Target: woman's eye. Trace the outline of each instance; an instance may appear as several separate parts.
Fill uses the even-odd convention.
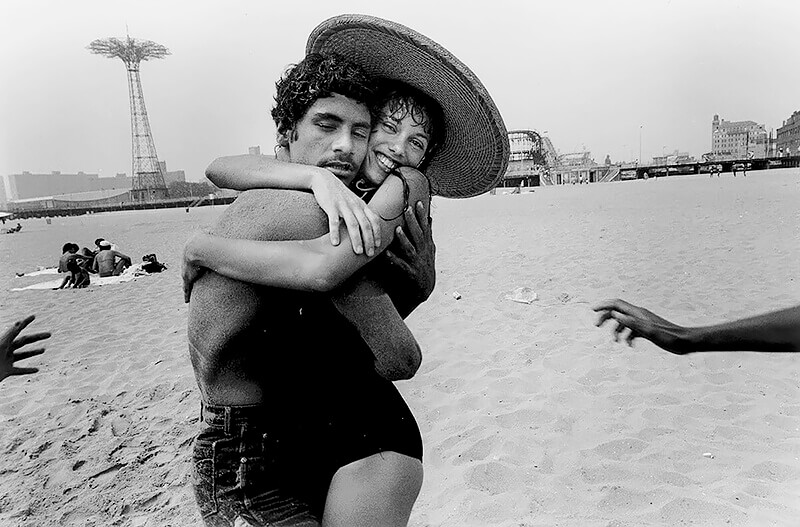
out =
[[[396,131],[396,126],[392,123],[388,121],[384,121],[382,124],[383,129],[388,132],[393,133],[397,132]]]
[[[418,149],[423,150],[426,148],[426,145],[422,142],[418,140],[412,140],[411,143],[414,147]]]

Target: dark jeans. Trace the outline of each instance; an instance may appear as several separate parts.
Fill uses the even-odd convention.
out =
[[[293,457],[285,452],[280,438],[269,430],[265,418],[266,408],[262,406],[248,406],[227,407],[203,405],[202,418],[206,426],[195,440],[193,457],[195,494],[205,525],[209,527],[269,526],[282,527],[287,526],[320,527],[320,522],[306,502],[302,501],[286,482],[291,480],[293,468],[285,465]]]

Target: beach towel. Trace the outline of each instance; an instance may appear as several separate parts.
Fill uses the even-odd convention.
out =
[[[137,278],[150,275],[150,273],[143,271],[139,263],[126,269],[123,273],[118,276],[100,277],[92,275],[90,284],[86,289],[90,289],[95,286],[112,285],[131,281]],[[22,287],[12,288],[11,291],[38,290],[50,290],[58,288],[61,284],[63,277],[58,279],[41,282]],[[46,274],[56,274],[54,273],[41,273],[38,271],[33,273]],[[38,276],[32,273],[23,276]]]

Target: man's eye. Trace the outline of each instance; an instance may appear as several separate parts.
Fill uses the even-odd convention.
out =
[[[369,135],[370,135],[370,131],[365,129],[358,129],[353,132],[356,137],[363,139],[368,139]]]
[[[319,123],[317,123],[317,126],[324,130],[329,131],[334,130],[335,126],[329,123],[323,122]]]

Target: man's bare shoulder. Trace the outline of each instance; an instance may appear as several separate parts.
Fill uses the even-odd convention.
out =
[[[312,193],[291,190],[259,189],[242,192],[220,218],[213,230],[215,234],[235,238],[261,240],[277,240],[308,239],[320,236],[327,232],[327,221],[323,211],[319,207]]]

